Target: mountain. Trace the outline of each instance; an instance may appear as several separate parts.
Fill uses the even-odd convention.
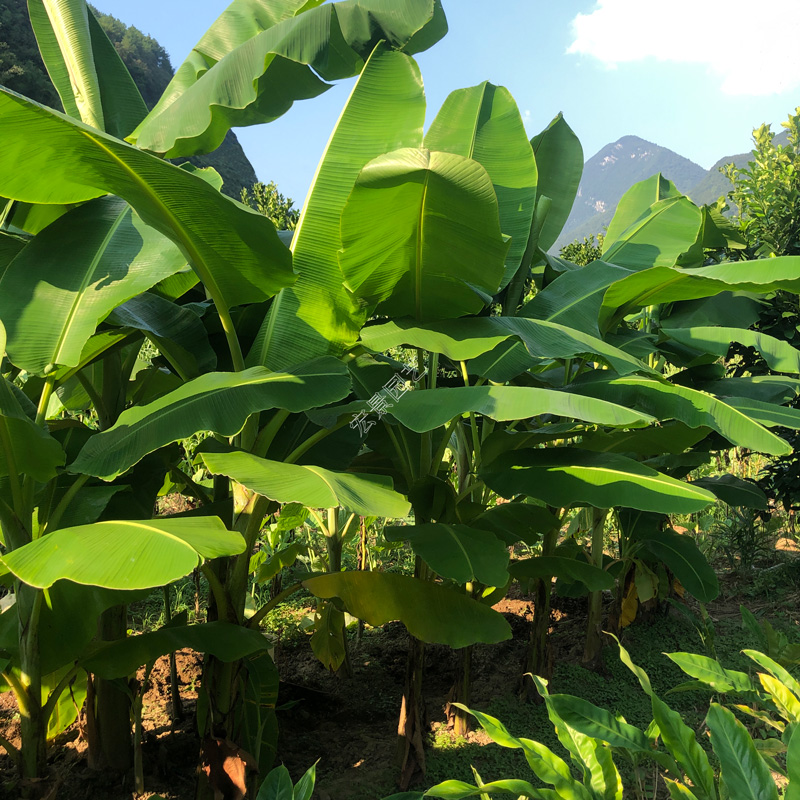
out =
[[[572,211],[561,234],[551,250],[556,254],[565,244],[601,233],[607,227],[622,196],[632,185],[659,172],[676,184],[677,188],[698,205],[711,204],[731,190],[731,184],[720,171],[720,167],[731,162],[743,168],[752,158],[752,151],[722,157],[708,170],[668,149],[634,136],[626,136],[613,143],[607,145],[585,162],[583,175]],[[784,130],[776,135],[775,140],[777,144],[787,144],[788,132]]]
[[[60,100],[44,67],[29,20],[26,0],[4,0],[0,5],[0,84],[45,105],[62,110]],[[153,107],[171,79],[174,72],[168,54],[155,39],[111,16],[93,9],[95,15],[133,77],[148,107]],[[233,132],[229,132],[221,146],[211,154],[188,159],[197,166],[213,166],[223,178],[223,192],[238,200],[243,187],[251,187],[258,179]]]
[[[601,232],[610,221],[621,197],[632,185],[659,172],[675,183],[679,190],[686,193],[706,177],[706,169],[670,150],[635,136],[625,136],[615,142],[607,145],[586,161],[578,193],[571,213],[559,238],[552,249],[553,253],[572,241]]]

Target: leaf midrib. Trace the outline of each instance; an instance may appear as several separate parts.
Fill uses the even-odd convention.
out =
[[[129,208],[126,203],[125,208],[119,213],[113,222],[85,272],[76,293],[75,299],[70,308],[55,346],[53,356],[50,360],[55,364],[61,364],[60,358],[82,303],[85,298],[85,293],[90,283],[94,279],[96,270],[109,247]]]

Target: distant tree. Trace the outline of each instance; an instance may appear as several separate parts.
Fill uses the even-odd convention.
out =
[[[560,249],[560,256],[580,266],[585,266],[593,261],[602,258],[602,249],[604,238],[604,234],[600,233],[596,236],[584,237],[582,241],[576,240]]]
[[[61,110],[62,105],[45,69],[29,19],[26,0],[4,0],[0,5],[0,85],[31,98],[44,105]]]
[[[748,249],[729,253],[730,258],[768,257],[800,254],[800,108],[781,125],[789,131],[786,145],[777,144],[770,126],[762,125],[753,132],[753,157],[746,167],[726,166],[721,170],[734,185],[727,198],[738,207],[738,221]],[[800,434],[793,430],[776,428],[775,432],[787,440],[795,449],[790,455],[771,458],[759,477],[759,484],[768,496],[783,503],[787,510],[800,508]],[[763,307],[752,329],[785,341],[797,348],[800,344],[800,304],[796,293],[777,291]],[[753,348],[732,345],[728,355],[728,373],[734,375],[763,375],[771,373],[767,363]],[[793,407],[800,407],[800,398],[789,403]]]
[[[727,196],[738,207],[740,226],[751,249],[762,257],[800,254],[800,108],[781,125],[788,130],[788,141],[786,145],[774,144],[775,135],[769,125],[762,125],[753,131],[753,158],[746,167],[737,167],[731,163],[721,169],[734,186]]]
[[[280,193],[276,184],[272,182],[265,185],[261,181],[253,184],[252,189],[243,188],[241,192],[241,202],[249,206],[270,219],[278,230],[294,230],[299,219],[300,211],[293,207],[293,200]]]

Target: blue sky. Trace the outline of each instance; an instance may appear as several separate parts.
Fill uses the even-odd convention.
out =
[[[425,83],[429,123],[450,91],[487,80],[507,87],[515,97],[531,137],[561,111],[582,142],[586,159],[623,135],[634,134],[680,153],[707,169],[722,156],[749,150],[751,129],[764,122],[778,126],[800,103],[800,0],[770,0],[769,11],[746,0],[443,0],[451,31],[430,50],[417,56]],[[283,118],[269,125],[237,130],[237,134],[261,181],[273,180],[299,205],[307,191],[319,158],[350,89],[350,81],[339,84],[320,97],[296,104]],[[224,0],[95,0],[97,7],[157,38],[169,53],[176,68],[225,6]]]

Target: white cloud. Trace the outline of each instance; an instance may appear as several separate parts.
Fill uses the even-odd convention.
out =
[[[698,64],[720,79],[722,91],[731,95],[771,95],[797,88],[800,84],[800,0],[773,0],[756,4],[749,0],[598,0],[594,11],[576,16],[572,23],[573,42],[566,52],[595,57],[611,69],[621,64],[653,58],[659,61]]]

